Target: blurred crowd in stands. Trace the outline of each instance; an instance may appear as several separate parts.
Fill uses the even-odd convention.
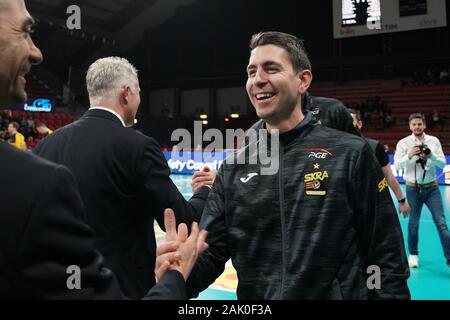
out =
[[[359,111],[365,128],[371,128],[381,130],[388,128],[392,128],[395,122],[395,118],[392,116],[390,108],[385,104],[379,96],[369,96],[365,102],[359,103],[348,104],[348,107]]]
[[[369,96],[365,102],[359,103],[348,104],[348,107],[359,111],[361,115],[364,126],[366,129],[370,128],[378,130],[391,129],[395,125],[396,119],[391,115],[391,110],[379,96]],[[438,110],[435,109],[427,112],[423,112],[426,120],[427,128],[432,129],[438,129],[443,130],[445,121],[444,117],[440,115]]]
[[[27,150],[27,143],[34,144],[33,142],[41,139],[52,132],[46,125],[45,123],[39,122],[36,123],[31,117],[27,119],[19,117],[9,110],[0,111],[0,139],[5,140],[14,145],[18,148],[23,150]]]
[[[430,67],[422,71],[414,71],[412,75],[412,85],[421,85],[426,84],[430,85],[435,84],[450,84],[450,68],[447,66],[438,68],[434,67]]]
[[[427,127],[427,128],[432,129],[439,129],[443,130],[445,121],[444,117],[442,117],[438,111],[439,110],[435,110],[432,112],[424,112],[425,119]]]

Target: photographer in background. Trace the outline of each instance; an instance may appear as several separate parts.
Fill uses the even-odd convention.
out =
[[[426,126],[424,116],[419,113],[410,114],[409,121],[409,125],[412,135],[403,139],[398,142],[394,159],[394,165],[397,170],[404,168],[404,177],[406,184],[406,193],[408,201],[411,207],[411,212],[408,227],[409,264],[410,268],[417,268],[419,265],[418,252],[418,233],[421,211],[424,203],[429,208],[438,231],[443,249],[447,264],[450,268],[450,237],[443,210],[443,204],[437,181],[435,167],[443,168],[446,163],[445,157],[440,142],[436,137],[424,134]]]

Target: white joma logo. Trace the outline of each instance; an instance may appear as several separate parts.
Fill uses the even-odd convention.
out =
[[[248,176],[244,178],[240,178],[240,180],[242,183],[246,183],[255,176],[259,175],[257,174],[259,173],[251,173],[247,175]]]

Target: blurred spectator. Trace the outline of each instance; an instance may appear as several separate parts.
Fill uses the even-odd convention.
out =
[[[21,132],[25,137],[27,142],[28,141],[38,138],[38,133],[34,125],[32,126],[27,126],[24,130],[20,130],[23,132]]]
[[[440,83],[448,83],[449,81],[449,75],[448,70],[444,68],[444,69],[441,70],[440,73],[439,77]]]
[[[20,112],[13,112],[10,110],[0,110],[0,140],[10,141],[15,143],[15,137],[13,137],[9,134],[8,129],[10,123],[15,122],[17,123],[19,127],[17,130],[20,134],[24,136],[24,141],[26,142],[26,146],[31,150],[41,138],[45,137],[53,132],[52,130],[47,127],[46,123],[41,121],[33,120],[35,114]]]
[[[385,113],[385,121],[384,121],[386,129],[387,128],[392,128],[393,124],[394,126],[395,118],[391,115],[390,111]]]
[[[434,68],[428,68],[426,72],[425,79],[425,83],[428,84],[434,84],[438,83],[438,75]]]
[[[370,112],[374,111],[376,109],[376,105],[375,98],[373,96],[369,96],[366,100],[365,107],[364,106],[365,111]]]
[[[423,83],[424,82],[420,74],[416,69],[414,72],[413,70],[412,79],[412,84],[414,85],[418,85]]]
[[[436,67],[428,67],[422,70],[414,70],[412,73],[412,78],[410,84],[414,85],[433,84],[446,84],[450,83],[450,73],[449,75],[450,70],[448,66],[443,66],[442,68]]]
[[[425,118],[425,123],[428,124],[429,127],[432,122],[431,119],[432,119],[432,115],[431,112],[423,112],[424,120]]]
[[[437,109],[434,109],[433,113],[429,116],[428,126],[431,128],[436,128],[440,127],[442,131],[443,127],[443,120],[440,115]]]
[[[54,132],[48,128],[45,123],[40,122],[36,125],[36,129],[40,136],[45,137],[50,134]]]
[[[25,138],[19,131],[18,133],[19,125],[17,122],[14,121],[10,123],[9,122],[8,129],[7,141],[11,144],[22,150],[26,150],[26,147]]]
[[[35,123],[34,120],[32,120],[31,116],[27,121],[29,129],[30,128],[35,127]]]
[[[362,119],[365,124],[365,127],[368,128],[372,127],[372,116],[370,112],[364,111],[366,112],[361,113],[362,115]]]
[[[379,96],[375,96],[374,100],[374,104],[375,110],[380,111],[384,111],[385,105],[385,104],[381,99]]]

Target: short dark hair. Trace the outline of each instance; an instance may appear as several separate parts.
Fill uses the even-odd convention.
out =
[[[425,116],[423,114],[419,113],[414,113],[409,116],[409,122],[410,122],[415,119],[420,119],[424,122],[423,123],[427,122],[425,120]]]
[[[274,45],[282,48],[286,50],[295,71],[298,71],[306,69],[310,70],[312,69],[310,60],[307,53],[302,40],[293,35],[280,32],[271,31],[267,32],[262,32],[255,34],[251,37],[250,44],[250,50],[252,50],[259,46],[268,45]]]
[[[21,126],[17,123],[19,122],[13,121],[8,124],[12,125],[17,131],[20,127]]]

